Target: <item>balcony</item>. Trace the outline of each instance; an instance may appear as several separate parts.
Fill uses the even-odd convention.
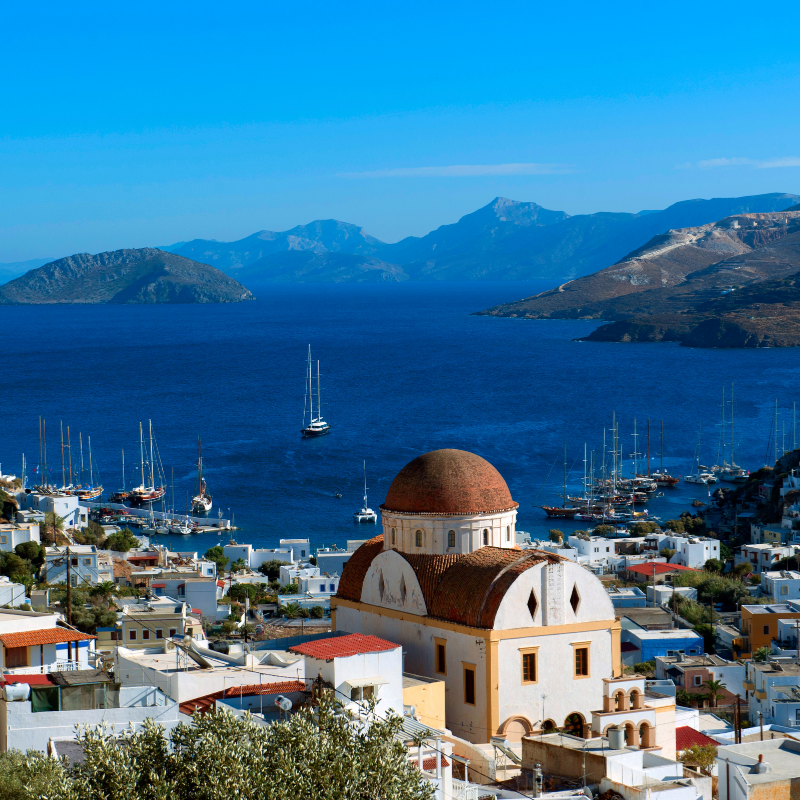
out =
[[[752,682],[747,681],[743,681],[743,686],[745,690],[751,692],[755,691],[755,684]]]
[[[76,671],[86,667],[77,661],[71,660],[64,660],[38,666],[21,667],[4,669],[2,674],[11,675],[22,675],[45,674],[52,672],[61,672]]]
[[[755,690],[754,694],[757,699],[761,701],[766,700],[767,696],[767,694],[765,691]]]

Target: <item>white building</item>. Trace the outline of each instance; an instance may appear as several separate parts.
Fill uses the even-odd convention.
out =
[[[18,607],[28,602],[26,595],[27,591],[25,585],[12,582],[8,577],[4,575],[0,577],[0,607],[7,606]]]
[[[20,491],[15,495],[19,508],[23,510],[38,511],[44,513],[54,513],[58,516],[63,518],[65,528],[80,528],[88,525],[88,507],[80,506],[78,497],[71,495],[43,495],[32,492]]]
[[[740,553],[735,556],[735,564],[749,562],[754,573],[760,574],[774,570],[774,564],[779,561],[795,554],[800,548],[770,544],[748,544],[742,546]]]
[[[291,549],[296,560],[301,561],[306,561],[311,555],[310,540],[307,538],[293,538],[291,539],[280,539],[279,542],[280,549]]]
[[[800,572],[788,570],[762,572],[761,577],[761,587],[765,594],[770,597],[776,602],[780,602],[790,599],[800,599]]]
[[[281,584],[286,585],[299,582],[301,578],[319,578],[320,574],[320,568],[308,562],[306,563],[299,563],[295,565],[285,565],[280,567],[279,580]]]
[[[30,541],[40,543],[40,525],[36,522],[13,522],[11,523],[0,523],[0,551],[13,552],[17,545]]]
[[[786,724],[788,715],[791,719],[790,725],[800,724],[800,667],[796,662],[796,658],[771,658],[764,662],[747,661],[746,668],[745,688],[749,694],[749,712],[751,721],[763,718],[765,724],[778,723],[779,717],[784,721],[780,724]],[[786,704],[793,701],[794,706],[790,711]]]
[[[299,592],[315,595],[334,595],[338,590],[340,578],[338,575],[325,575],[308,576],[299,578],[298,583]]]
[[[789,798],[795,796],[800,767],[800,742],[784,738],[761,741],[756,741],[721,747],[717,751],[717,760],[719,780],[719,797],[725,800],[749,800],[757,798]]]
[[[67,547],[45,547],[45,561],[42,568],[42,579],[51,584],[67,582],[68,576],[73,587],[89,587],[108,581],[114,582],[113,564],[108,554],[104,551],[98,551],[95,545],[71,545]]]
[[[486,460],[465,451],[441,450],[421,456],[402,469],[390,487],[381,509],[383,533],[359,548],[345,565],[337,596],[332,599],[334,629],[373,635],[404,646],[407,672],[443,680],[446,687],[446,721],[453,734],[472,742],[486,742],[496,734],[513,740],[540,728],[562,727],[582,733],[588,732],[590,715],[602,693],[603,679],[620,676],[620,624],[602,583],[582,566],[540,550],[517,550],[515,530],[517,508],[501,475]]]
[[[720,559],[720,544],[719,540],[707,537],[676,534],[670,534],[661,543],[661,549],[666,548],[677,551],[670,559],[670,563],[698,569],[702,568],[709,559]]]

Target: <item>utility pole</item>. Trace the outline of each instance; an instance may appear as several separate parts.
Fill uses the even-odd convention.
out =
[[[764,740],[763,721],[763,712],[759,711],[760,733],[760,740],[762,741]]]

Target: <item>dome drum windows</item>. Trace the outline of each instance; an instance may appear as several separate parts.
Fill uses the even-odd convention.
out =
[[[483,546],[487,546],[489,543],[489,530],[484,528],[482,536],[482,540]]]
[[[419,548],[423,547],[423,533],[421,530],[417,530],[415,534],[415,546]]]
[[[394,546],[396,543],[396,530],[393,526],[393,528],[391,528],[391,544]]]
[[[454,548],[456,545],[456,534],[454,530],[450,530],[447,535],[447,548]]]

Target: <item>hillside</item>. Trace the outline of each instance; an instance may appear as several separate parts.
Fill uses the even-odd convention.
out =
[[[235,242],[225,243],[200,239],[168,246],[161,249],[215,266],[232,275],[266,257],[283,252],[342,253],[376,259],[397,269],[386,274],[405,274],[409,280],[519,280],[550,278],[560,281],[586,275],[614,263],[655,236],[673,229],[706,225],[727,216],[780,211],[800,201],[800,196],[780,193],[745,197],[682,201],[660,211],[643,211],[637,214],[604,212],[571,216],[562,211],[548,210],[537,204],[498,197],[484,207],[422,237],[409,237],[389,245],[365,233],[361,227],[334,220],[318,221],[282,232],[262,231]],[[360,270],[348,278],[345,271],[334,270],[329,278],[327,269],[321,269],[313,278],[304,272],[298,280],[363,280]],[[288,280],[282,270],[276,270],[274,280]]]
[[[230,272],[234,277],[247,283],[274,282],[395,282],[408,279],[402,268],[375,258],[345,253],[302,251],[295,250],[268,255],[240,269]]]
[[[106,304],[212,303],[235,302],[254,298],[250,291],[236,281],[213,267],[152,248],[121,250],[93,255],[79,254],[57,260],[31,271],[0,288],[0,304],[69,304],[73,303]]]
[[[536,318],[593,318],[614,319],[636,313],[680,312],[731,288],[790,274],[798,269],[792,236],[800,230],[800,211],[737,215],[706,225],[670,231],[657,236],[610,267],[531,297],[480,312],[485,315]],[[774,244],[778,249],[764,250]]]

